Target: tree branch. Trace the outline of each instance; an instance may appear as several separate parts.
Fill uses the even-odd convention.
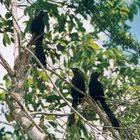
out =
[[[29,114],[34,115],[52,115],[64,117],[64,116],[68,116],[74,113],[69,113],[63,114],[57,113],[45,112],[32,112]]]
[[[12,92],[13,93],[9,93],[8,91],[8,95],[13,98],[7,98],[7,102],[10,108],[11,112],[12,115],[18,124],[23,128],[24,132],[26,132],[31,139],[36,140],[40,139],[43,140],[50,140],[49,136],[46,135],[40,127],[36,124],[31,116],[28,112],[26,108],[20,101],[18,96],[20,95],[14,93],[14,89]]]
[[[13,19],[12,17],[13,21],[13,25],[14,29],[13,27],[14,33],[14,39],[15,37],[14,42],[15,46],[14,50],[15,48],[14,52],[15,60],[20,53],[20,46],[21,48],[20,41],[20,32],[19,27],[17,21],[18,21],[17,12],[17,0],[11,0],[11,11],[12,15]]]
[[[1,87],[0,88],[0,89],[4,90],[7,94],[7,95],[11,96],[14,100],[14,101],[9,98],[7,98],[7,103],[9,104],[11,105],[9,105],[12,111],[11,112],[11,113],[20,127],[22,127],[25,133],[26,132],[29,136],[29,137],[35,140],[41,139],[44,140],[50,140],[50,138],[45,134],[44,134],[42,129],[36,124],[31,116],[28,112],[26,108],[20,101],[16,95],[15,93],[14,95],[14,91],[11,93],[5,89]],[[6,124],[12,126],[14,125],[8,124]],[[1,120],[0,123],[3,123]],[[17,102],[14,102],[15,101]]]
[[[15,126],[11,124],[3,121],[0,121],[0,123],[11,126],[12,127],[13,127]]]
[[[90,97],[88,98],[87,99],[88,103],[92,106],[95,111],[99,116],[104,123],[107,127],[109,130],[110,128],[111,133],[112,131],[113,136],[119,140],[121,140],[119,133],[117,136],[115,129],[114,131],[114,128],[116,127],[111,126],[108,120],[107,120],[102,112],[102,111],[95,101]]]
[[[15,77],[15,83],[12,82],[12,84],[13,88],[8,92],[6,93],[9,93],[6,101],[9,107],[11,113],[14,119],[17,123],[31,139],[36,140],[50,140],[49,136],[45,134],[41,128],[36,124],[31,116],[26,109],[22,103],[24,94],[25,94],[25,90],[24,87],[26,79],[28,75],[29,67],[29,60],[30,56],[28,52],[22,52],[18,54],[18,57],[16,57],[14,69],[15,71],[14,79]],[[11,0],[11,12],[13,20],[14,30],[15,47],[19,52],[20,44],[20,30],[18,29],[17,8],[17,0]]]
[[[2,64],[2,65],[6,70],[10,76],[11,77],[15,76],[14,75],[14,72],[8,63],[4,58],[0,52],[0,57]]]

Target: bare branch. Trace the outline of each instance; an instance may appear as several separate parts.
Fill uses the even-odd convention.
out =
[[[17,122],[18,127],[22,135],[23,139],[24,140],[26,140],[26,138],[25,134],[21,125]]]
[[[4,88],[2,87],[1,87],[0,88],[0,89],[6,92],[8,91]]]
[[[3,121],[0,121],[0,123],[11,126],[12,127],[13,127],[15,126],[11,124]]]
[[[0,52],[0,58],[2,62],[2,66],[6,69],[8,73],[11,77],[14,76],[14,72],[8,63],[4,58]]]
[[[69,113],[63,114],[57,113],[45,112],[32,112],[29,114],[34,115],[52,115],[64,117],[64,116],[68,116],[74,113]]]

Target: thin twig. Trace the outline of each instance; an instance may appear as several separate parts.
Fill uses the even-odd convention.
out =
[[[8,63],[4,58],[0,52],[0,57],[2,64],[2,66],[6,69],[8,73],[11,77],[14,76],[14,72]]]
[[[22,128],[18,122],[17,121],[18,126],[23,138],[23,140],[26,140],[25,134]]]
[[[8,91],[4,88],[2,87],[1,87],[0,88],[0,89],[6,92]]]
[[[29,114],[34,115],[49,115],[62,116],[63,117],[64,116],[68,116],[74,113],[69,113],[63,114],[57,113],[45,112],[32,112]]]
[[[11,124],[3,121],[0,121],[0,123],[8,125],[12,127],[13,127],[15,126]]]

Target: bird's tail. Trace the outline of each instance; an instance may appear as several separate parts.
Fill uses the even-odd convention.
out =
[[[111,122],[113,127],[115,127],[116,130],[119,126],[120,127],[118,120],[116,119],[113,113],[107,105],[105,101],[100,101],[101,104],[103,108]]]
[[[36,57],[37,57],[44,67],[46,67],[46,58],[44,50],[42,44],[39,44],[39,43],[35,45],[35,53]],[[40,68],[39,64],[38,67]]]
[[[70,115],[69,114],[68,121],[68,125],[69,127],[73,125],[75,121],[75,113],[74,113]],[[73,100],[72,102],[72,106],[76,111],[77,109],[78,104],[77,101]],[[73,111],[72,110],[72,112],[73,112]]]

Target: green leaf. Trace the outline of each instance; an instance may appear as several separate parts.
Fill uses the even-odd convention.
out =
[[[10,113],[6,113],[5,116],[5,117],[8,122],[12,122],[13,120],[13,119]]]
[[[57,126],[56,122],[52,121],[48,121],[51,125],[51,127],[52,125],[55,129]]]
[[[3,80],[5,80],[6,84],[7,89],[11,84],[11,81],[9,75],[7,74],[3,77]]]
[[[6,92],[1,92],[0,95],[0,100],[3,101],[6,97]]]
[[[9,37],[7,33],[5,32],[3,32],[3,37],[5,42],[5,46],[6,44],[10,45],[11,42]]]
[[[5,18],[8,19],[12,17],[11,13],[7,12],[5,15]]]
[[[56,95],[52,95],[50,96],[49,96],[45,98],[47,102],[51,102],[49,103],[53,102],[58,101],[62,98]]]
[[[78,41],[79,39],[78,33],[74,32],[76,33],[72,33],[68,35],[71,37],[72,41]]]
[[[58,30],[61,34],[62,31],[65,31],[65,26],[67,18],[67,15],[62,14],[59,18],[58,16],[58,23],[59,27],[58,25]]]

